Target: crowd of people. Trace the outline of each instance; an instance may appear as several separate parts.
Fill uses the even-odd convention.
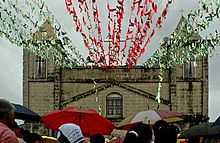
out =
[[[169,125],[166,121],[160,120],[153,125],[153,129],[152,130],[151,126],[143,123],[139,123],[133,127],[128,131],[126,135],[123,143],[176,143],[177,141],[177,134],[178,132],[176,127],[174,126]]]
[[[177,139],[177,131],[175,127],[170,125],[166,122],[162,120],[158,121],[152,126],[142,123],[138,123],[132,127],[128,130],[124,139],[122,143],[176,143]],[[35,133],[31,133],[27,130],[25,130],[19,127],[14,120],[15,114],[15,109],[13,105],[9,102],[3,99],[0,99],[0,143],[43,143],[43,140],[41,136]],[[64,124],[59,127],[59,131],[57,133],[57,139],[58,143],[85,143],[87,142],[79,126],[75,124],[71,123],[66,123],[68,124]],[[103,135],[99,134],[94,134],[96,135],[91,136],[89,142],[92,143],[105,143],[105,138]]]
[[[130,128],[125,137],[123,143],[176,143],[177,141],[177,132],[178,134],[176,127],[170,125],[166,122],[162,120],[158,121],[157,121],[153,127],[153,128],[149,125],[143,123],[139,123],[134,126]],[[67,124],[63,124],[63,125],[59,127],[59,131],[57,137],[59,142],[62,143],[85,143],[85,140],[79,126],[71,123]],[[90,143],[105,143],[105,139],[103,135],[100,134],[96,134],[90,137]]]

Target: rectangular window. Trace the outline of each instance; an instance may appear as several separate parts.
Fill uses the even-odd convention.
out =
[[[35,68],[34,66],[35,70],[34,74],[35,72],[35,78],[38,79],[42,79],[46,78],[46,60],[40,57],[41,56],[36,56],[35,61]]]
[[[184,64],[183,67],[183,77],[185,78],[192,79],[190,78],[195,78],[196,76],[196,61],[194,60],[190,60],[189,62]]]

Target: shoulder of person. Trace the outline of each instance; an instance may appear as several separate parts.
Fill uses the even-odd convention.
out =
[[[1,129],[0,134],[0,143],[19,143],[15,134],[11,129],[7,128],[1,128],[0,131]]]

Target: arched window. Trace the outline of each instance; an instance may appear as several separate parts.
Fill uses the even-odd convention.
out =
[[[106,116],[109,118],[122,118],[123,116],[123,103],[122,96],[120,94],[116,93],[111,93],[111,94],[107,96],[106,101]]]

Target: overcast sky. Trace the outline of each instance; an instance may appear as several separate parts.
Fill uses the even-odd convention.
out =
[[[0,74],[0,92],[1,92],[0,96],[14,102],[18,103],[22,103],[22,74],[23,70],[22,65],[22,49],[15,46],[11,44],[5,39],[0,39],[0,65],[1,69]],[[159,46],[156,41],[162,37],[167,35],[171,33],[175,28],[182,14],[193,8],[197,6],[197,0],[175,0],[173,5],[171,9],[168,14],[168,17],[164,26],[159,32],[155,38],[151,41],[150,49],[144,58],[140,59],[143,61],[149,57],[155,49],[157,49]],[[218,87],[220,84],[220,76],[216,74],[220,73],[220,66],[217,65],[220,60],[220,52],[219,47],[214,56],[210,58],[209,67],[209,113],[212,122],[219,115],[220,103],[220,99],[218,93],[220,93],[220,89]],[[56,18],[62,25],[64,30],[67,31],[71,39],[76,39],[81,36],[78,34],[74,33],[73,28],[71,22],[71,18],[66,14],[65,9],[64,0],[57,0],[56,3],[52,0],[45,0],[50,10],[54,13]],[[73,41],[74,43],[85,56],[87,52],[82,48],[82,41],[79,40]],[[219,24],[215,23],[210,27],[209,32],[217,28],[217,25],[220,25],[220,21],[218,19],[218,23]],[[99,4],[101,6],[104,0],[101,0]],[[201,33],[203,36],[207,34],[207,32]],[[129,2],[126,4],[129,5]],[[103,15],[100,16],[104,17]]]

